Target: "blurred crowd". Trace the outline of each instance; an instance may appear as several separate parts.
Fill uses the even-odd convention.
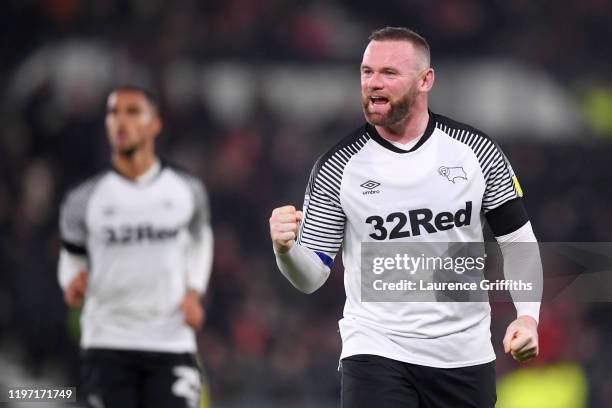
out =
[[[358,64],[369,31],[384,25],[407,25],[422,33],[432,44],[434,64],[438,55],[457,62],[503,56],[540,69],[559,82],[579,101],[584,87],[606,84],[612,61],[606,38],[612,38],[612,8],[606,0],[562,1],[558,2],[449,0],[412,1],[319,1],[287,2],[278,0],[182,1],[144,0],[16,0],[7,2],[0,18],[0,83],[5,91],[0,97],[0,343],[10,337],[23,348],[23,365],[35,375],[48,363],[59,365],[73,381],[77,381],[78,329],[64,303],[55,276],[60,241],[56,222],[61,199],[69,187],[109,165],[109,150],[103,125],[105,94],[111,86],[128,82],[147,86],[160,96],[165,129],[157,144],[162,156],[191,170],[204,180],[211,197],[215,245],[214,270],[206,299],[207,323],[198,340],[214,404],[287,407],[337,405],[339,388],[338,361],[340,342],[337,327],[344,299],[340,261],[324,288],[309,297],[293,289],[278,273],[268,238],[268,218],[273,207],[289,202],[300,206],[309,172],[318,155],[362,123],[359,101],[347,99],[345,108],[316,121],[285,117],[265,101],[266,84],[247,82],[256,96],[244,110],[239,100],[220,117],[215,95],[209,95],[205,83],[185,82],[189,64],[211,64],[222,60],[264,67],[277,62],[334,70],[340,64]],[[521,181],[536,234],[543,241],[611,241],[612,223],[609,159],[612,155],[612,143],[590,126],[587,118],[580,132],[560,141],[537,139],[524,132],[504,138],[502,145]],[[604,407],[612,394],[609,304],[545,304],[541,314],[542,357],[529,366],[536,369],[566,362],[574,363],[587,380],[589,407]],[[501,340],[514,312],[510,304],[494,304],[492,335],[498,356],[502,356]],[[80,41],[76,59],[53,63],[53,54]],[[508,357],[497,358],[499,378],[519,369]],[[206,96],[194,95],[193,87]]]

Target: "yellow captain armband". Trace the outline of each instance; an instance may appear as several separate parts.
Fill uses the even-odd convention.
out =
[[[519,196],[519,197],[523,197],[523,192],[517,177],[515,174],[512,178],[515,187]]]

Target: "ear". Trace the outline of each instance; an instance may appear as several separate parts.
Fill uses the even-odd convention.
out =
[[[420,88],[421,92],[429,92],[432,88],[434,84],[435,80],[435,73],[433,68],[428,68],[423,75],[419,85],[420,85]]]
[[[154,137],[157,137],[161,132],[163,128],[163,123],[159,115],[156,115],[154,120],[153,123],[153,131]]]

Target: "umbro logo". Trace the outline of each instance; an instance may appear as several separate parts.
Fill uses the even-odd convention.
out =
[[[467,175],[465,171],[462,166],[450,167],[442,166],[438,169],[438,173],[454,184],[458,180],[464,179],[463,180],[467,181]]]
[[[381,184],[375,181],[369,180],[359,186],[367,190],[362,192],[363,195],[374,194],[379,194],[381,190],[373,190],[376,188]]]
[[[365,182],[362,184],[360,186],[369,190],[371,190],[379,186],[380,184],[380,183],[370,180],[366,182]]]

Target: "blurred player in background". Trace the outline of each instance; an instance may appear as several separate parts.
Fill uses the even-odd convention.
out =
[[[494,352],[490,339],[490,305],[486,302],[423,302],[419,303],[361,302],[361,242],[483,242],[483,214],[502,248],[505,278],[511,278],[531,266],[508,242],[537,242],[522,202],[522,192],[509,163],[495,142],[479,130],[428,110],[428,94],[434,83],[434,71],[431,67],[429,46],[425,39],[409,29],[388,27],[372,33],[361,64],[361,86],[363,110],[367,123],[322,155],[315,165],[306,190],[303,212],[290,205],[274,209],[270,221],[271,236],[278,266],[287,279],[302,292],[311,293],[326,282],[336,253],[343,247],[344,279],[347,297],[343,318],[339,323],[343,346],[341,357],[342,385],[342,406],[347,408],[494,407],[496,402]],[[540,298],[530,302],[515,302],[518,317],[508,327],[504,341],[505,350],[519,361],[526,361],[538,355],[538,326]],[[536,263],[537,272],[541,277],[541,265],[538,253]]]
[[[196,332],[203,326],[204,314],[201,298],[207,286],[211,269],[213,241],[206,190],[198,179],[161,161],[155,153],[155,140],[162,128],[157,102],[148,91],[135,87],[119,87],[110,94],[107,101],[106,128],[112,148],[112,168],[85,181],[67,195],[61,208],[60,227],[63,244],[59,262],[59,281],[68,304],[73,307],[83,306],[81,320],[82,376],[82,392],[89,407],[188,407],[198,407],[201,385],[200,371],[196,359]]]

